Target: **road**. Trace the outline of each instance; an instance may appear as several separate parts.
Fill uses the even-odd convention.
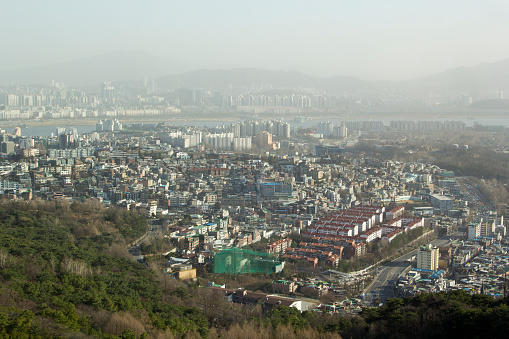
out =
[[[471,197],[475,200],[473,201],[478,203],[481,211],[490,211],[494,209],[493,205],[482,192],[478,189],[476,184],[475,183],[471,181],[469,177],[460,177],[462,178],[458,178],[458,179],[463,181],[466,190],[471,196]]]
[[[137,258],[141,258],[142,256],[140,250],[140,244],[146,241],[150,241],[157,238],[164,236],[163,228],[161,220],[153,219],[148,219],[148,227],[147,232],[130,247],[128,249],[129,253],[133,256]]]
[[[394,292],[394,286],[399,277],[406,268],[412,264],[408,260],[417,254],[417,249],[414,250],[398,258],[379,267],[377,275],[374,282],[370,288],[366,291],[364,299],[366,305],[376,306],[374,303],[375,299],[380,299],[380,303],[384,303],[389,298],[395,297]],[[431,244],[435,246],[444,246],[450,241],[448,236],[444,236],[432,241]]]

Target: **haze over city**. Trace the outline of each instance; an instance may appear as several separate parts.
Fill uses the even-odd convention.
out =
[[[504,43],[509,27],[505,14],[509,12],[509,3],[502,1],[429,1],[420,3],[404,1],[381,2],[377,1],[348,2],[344,1],[263,1],[249,2],[227,1],[146,1],[72,2],[59,0],[53,1],[5,1],[0,4],[0,26],[4,32],[2,52],[0,56],[0,73],[61,63],[114,53],[142,52],[151,57],[139,60],[161,60],[167,68],[160,68],[160,74],[148,74],[154,77],[200,69],[223,69],[245,67],[287,71],[294,70],[313,76],[325,77],[338,75],[351,76],[366,80],[399,80],[430,75],[452,68],[502,60],[509,57],[509,45]]]
[[[509,331],[509,47],[507,43],[509,2],[505,1],[299,0],[254,1],[0,0],[0,57],[0,338],[250,338],[324,339],[407,338],[504,338]]]

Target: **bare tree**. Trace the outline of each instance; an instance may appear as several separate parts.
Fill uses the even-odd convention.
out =
[[[85,276],[84,277],[92,273],[92,271],[88,264],[84,261],[80,260],[76,260],[71,258],[64,258],[62,262],[62,269],[67,272],[69,273],[73,273],[78,275]]]
[[[5,249],[0,249],[0,268],[4,269],[5,268],[7,267],[10,262],[10,256],[8,252],[9,251],[3,250]]]

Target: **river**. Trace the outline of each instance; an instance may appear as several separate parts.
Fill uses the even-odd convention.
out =
[[[21,131],[22,135],[27,136],[35,136],[48,137],[57,134],[57,128],[65,128],[67,132],[74,128],[75,128],[79,134],[86,134],[95,131],[96,125],[54,125],[52,126],[31,126],[22,128]],[[477,119],[456,119],[452,118],[418,119],[378,119],[374,118],[373,121],[382,121],[386,127],[388,126],[392,120],[437,121],[461,121],[465,123],[467,127],[472,127],[476,122],[482,125],[501,125],[507,128],[509,125],[509,118]],[[231,121],[171,121],[166,124],[178,126],[191,125],[199,127],[209,126],[210,127],[221,125],[223,124],[228,125],[234,122]],[[336,124],[340,124],[343,119],[313,119],[301,122],[296,122],[292,119],[286,119],[293,127],[300,127],[309,128],[316,125],[322,121],[330,121]],[[0,127],[8,133],[14,133],[14,127]],[[155,123],[154,121],[147,122],[145,123],[151,124]]]

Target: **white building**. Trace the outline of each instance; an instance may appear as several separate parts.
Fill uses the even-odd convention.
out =
[[[212,149],[223,150],[231,150],[234,139],[234,133],[218,133],[216,134],[205,134],[203,137],[203,142],[207,144],[209,144]]]
[[[324,138],[327,138],[333,135],[333,133],[334,123],[330,122],[331,121],[327,121],[325,122],[320,122],[317,126],[317,132],[318,134],[322,134]]]
[[[481,235],[481,225],[482,221],[479,223],[473,222],[468,225],[468,240],[471,241],[477,238]]]
[[[432,270],[434,271],[438,269],[439,253],[438,248],[433,246],[429,244],[430,245],[425,245],[420,247],[418,251],[417,258],[417,268],[422,269]]]
[[[250,150],[252,147],[252,140],[250,137],[244,138],[237,137],[233,139],[233,150],[235,151],[239,151]]]
[[[97,132],[110,131],[121,131],[123,128],[122,124],[116,119],[112,119],[108,120],[100,120],[96,125],[96,130]]]
[[[148,218],[149,218],[156,215],[157,209],[157,201],[152,201],[147,204],[147,207],[146,212]]]

